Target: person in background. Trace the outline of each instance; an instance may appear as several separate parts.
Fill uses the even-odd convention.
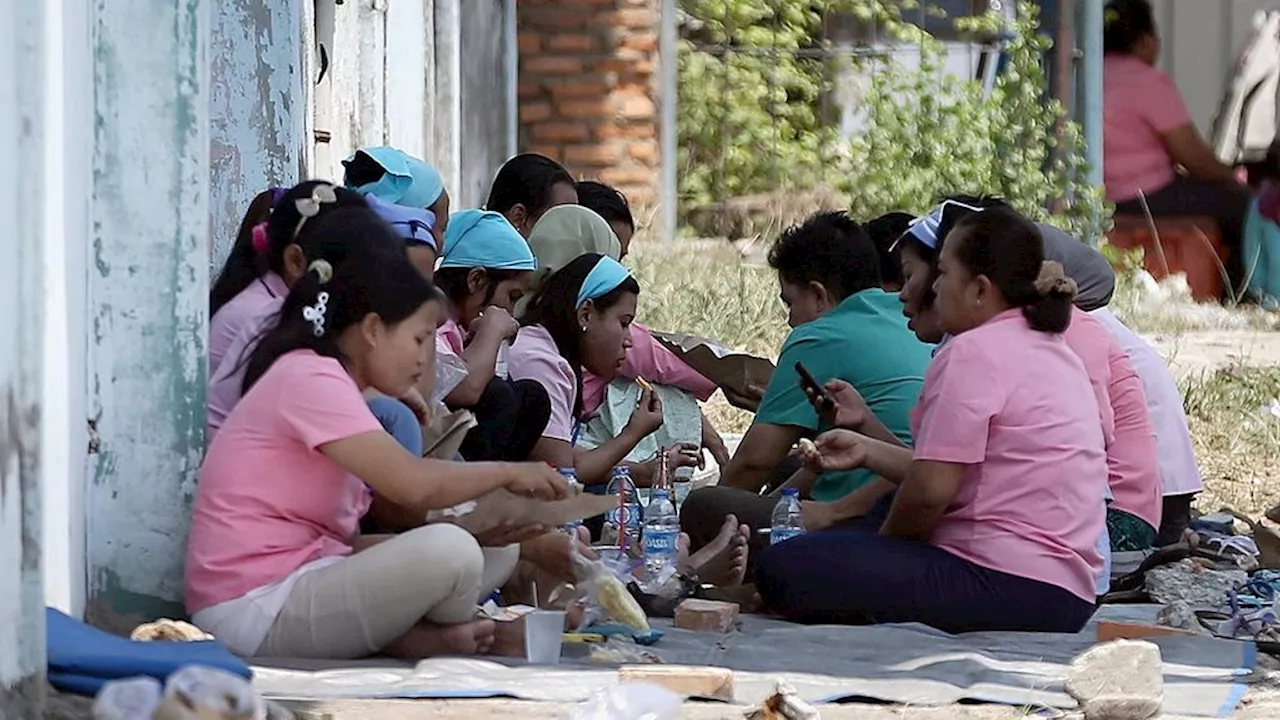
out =
[[[452,217],[435,280],[448,299],[448,315],[437,332],[437,354],[459,358],[466,366],[466,377],[444,397],[449,409],[469,408],[478,422],[462,443],[461,454],[468,460],[528,460],[550,417],[550,404],[546,391],[534,380],[509,381],[498,362],[507,342],[515,337],[520,325],[513,318],[514,308],[538,264],[527,243],[501,214],[477,210],[465,210]]]
[[[461,464],[415,457],[384,431],[361,395],[368,388],[393,397],[406,393],[430,369],[432,340],[441,309],[438,291],[409,262],[388,226],[367,208],[352,206],[318,216],[303,214],[319,236],[348,238],[355,251],[337,266],[315,258],[291,287],[274,326],[252,352],[245,378],[245,394],[206,453],[196,491],[185,569],[185,599],[193,620],[241,655],[349,659],[380,653],[404,658],[519,651],[519,639],[476,617],[477,603],[511,575],[519,554],[513,543],[546,528],[502,528],[479,537],[449,523],[428,525],[396,537],[360,537],[357,522],[369,504],[369,489],[421,514],[458,505],[500,488],[521,496],[550,500],[566,498],[570,489],[554,470],[542,464]]]
[[[1104,182],[1108,201],[1116,203],[1116,213],[1144,215],[1148,207],[1153,216],[1184,215],[1212,216],[1216,220],[1224,243],[1234,258],[1229,263],[1234,285],[1241,277],[1240,252],[1243,226],[1251,195],[1238,182],[1233,168],[1221,162],[1196,130],[1179,91],[1171,79],[1155,67],[1161,49],[1150,0],[1110,0],[1104,10]]]
[[[903,279],[901,265],[895,251],[898,241],[908,230],[911,222],[916,217],[907,212],[891,212],[864,223],[863,228],[874,244],[880,260],[881,287],[888,293],[898,293],[902,288]]]
[[[575,204],[578,200],[575,181],[563,166],[547,157],[532,153],[513,156],[499,169],[493,181],[484,209],[503,214],[523,237],[528,238],[534,226],[549,209],[559,206]]]
[[[400,150],[389,147],[372,147],[359,150],[344,161],[344,186],[368,197],[373,197],[388,204],[419,210],[428,210],[434,220],[429,229],[434,237],[434,243],[418,242],[410,243],[407,250],[410,260],[426,277],[431,278],[449,219],[450,199],[442,176],[436,168]]]
[[[289,289],[303,274],[303,269],[315,259],[324,258],[341,262],[351,251],[350,238],[319,235],[314,219],[340,209],[369,206],[359,195],[320,181],[308,181],[280,194],[280,200],[266,222],[254,226],[251,243],[256,257],[246,260],[238,243],[214,287],[214,297],[225,297],[246,278],[255,263],[270,268],[279,267],[279,271],[268,269],[236,293],[215,312],[210,323],[210,366],[206,397],[207,443],[211,443],[242,395],[242,386],[248,358],[264,333],[274,324]],[[387,398],[371,392],[367,402],[386,430],[411,452],[421,454],[422,444],[420,418],[426,411],[425,402],[415,389],[400,399]],[[411,246],[430,234],[419,227],[429,220],[429,212],[396,207],[393,226],[404,239],[399,247]],[[415,213],[419,214],[412,223],[397,221]],[[215,339],[220,361],[214,360]]]
[[[952,336],[931,364],[913,421],[914,451],[841,429],[823,433],[809,462],[818,471],[862,468],[900,485],[882,526],[839,528],[804,535],[765,549],[756,573],[757,588],[768,608],[798,622],[858,624],[917,621],[950,633],[986,631],[1078,632],[1093,614],[1102,562],[1096,543],[1103,530],[1107,470],[1097,402],[1080,358],[1056,337],[1071,323],[1074,286],[1056,264],[1044,262],[1043,242],[1034,224],[1005,207],[963,217],[942,246],[935,289],[941,330]]]
[[[642,388],[638,402],[621,433],[590,450],[577,445],[577,427],[583,419],[583,375],[587,372],[606,375],[622,364],[632,343],[631,332],[640,286],[625,268],[613,258],[596,252],[579,255],[549,277],[532,307],[521,318],[521,328],[509,356],[511,378],[536,380],[545,388],[551,400],[551,417],[532,457],[559,468],[573,468],[579,481],[588,486],[604,486],[612,469],[622,463],[635,446],[664,423],[662,402],[652,390]],[[702,552],[693,554],[688,563],[704,582],[723,585],[740,583],[746,562],[746,530],[732,517],[721,517],[722,528]]]
[[[620,191],[612,187],[596,181],[579,181],[576,185],[579,205],[591,210],[602,217],[613,231],[620,242],[620,255],[618,259],[625,258],[629,251],[631,242],[636,230],[635,221],[626,198]]]
[[[828,428],[803,391],[796,365],[801,362],[820,384],[844,379],[864,398],[877,427],[896,442],[910,444],[909,414],[919,395],[932,348],[918,341],[907,327],[898,298],[882,290],[877,251],[862,227],[842,213],[821,213],[784,232],[769,254],[769,264],[777,271],[782,300],[788,309],[788,323],[793,329],[781,349],[779,361],[754,420],[716,486],[693,491],[683,507],[681,523],[695,550],[712,537],[730,513],[755,530],[769,527],[777,497],[759,493],[784,481],[800,490],[803,497],[823,502],[840,500],[875,480],[873,473],[860,469],[816,475],[785,461],[796,442]],[[762,549],[767,537],[756,533],[753,550]],[[869,497],[868,506],[879,497]]]

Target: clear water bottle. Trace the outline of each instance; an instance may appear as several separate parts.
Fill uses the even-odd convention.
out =
[[[572,467],[557,468],[560,474],[573,491],[575,487],[580,489],[581,485],[576,477],[576,470]],[[582,520],[572,520],[558,527],[559,531],[572,535],[577,532],[577,528],[583,525]]]
[[[672,483],[673,498],[676,505],[677,509],[681,508],[691,491],[693,483],[694,468],[686,466],[677,468],[673,474]]]
[[[602,540],[607,545],[617,545],[623,548],[639,548],[642,524],[642,508],[638,491],[631,477],[630,470],[625,466],[616,466],[611,473],[611,478],[606,488],[606,495],[617,499],[621,493],[622,501],[607,511],[602,531]]]
[[[805,533],[804,523],[798,490],[791,488],[784,488],[780,499],[773,510],[771,527],[770,540],[771,545],[791,539]]]
[[[646,589],[656,589],[665,584],[677,571],[678,553],[678,542],[680,527],[678,514],[667,489],[655,489],[652,493],[650,502],[644,513],[643,544],[643,560],[645,571]]]

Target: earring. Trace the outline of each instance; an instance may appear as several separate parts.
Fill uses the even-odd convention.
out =
[[[581,332],[585,333],[587,331],[587,327],[584,323],[581,327]]]

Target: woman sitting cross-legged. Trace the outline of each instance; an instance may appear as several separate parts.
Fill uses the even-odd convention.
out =
[[[766,605],[793,620],[818,623],[920,622],[950,632],[994,630],[1076,632],[1087,622],[1095,607],[1095,584],[1103,565],[1096,544],[1103,531],[1107,465],[1098,405],[1082,362],[1059,335],[1069,324],[1074,286],[1055,263],[1044,263],[1043,241],[1034,225],[1010,209],[998,208],[961,219],[941,250],[936,287],[940,330],[953,336],[930,364],[913,422],[914,451],[841,429],[822,434],[809,462],[822,471],[865,467],[900,486],[882,527],[843,527],[806,535],[772,546],[760,557],[755,580]]]
[[[546,528],[502,528],[480,539],[452,524],[430,524],[394,537],[359,537],[357,523],[370,504],[370,492],[421,515],[469,501],[496,489],[545,500],[567,497],[567,484],[545,463],[454,463],[413,456],[382,429],[360,393],[369,388],[397,398],[431,370],[434,331],[443,309],[437,289],[412,266],[394,232],[368,208],[337,209],[309,221],[317,232],[361,238],[364,251],[352,253],[337,266],[314,259],[289,290],[276,323],[254,350],[246,370],[246,391],[209,448],[198,482],[186,562],[185,598],[195,622],[242,655],[351,659],[378,653],[403,657],[519,651],[519,640],[476,618],[477,603],[509,578],[519,557],[515,543]]]

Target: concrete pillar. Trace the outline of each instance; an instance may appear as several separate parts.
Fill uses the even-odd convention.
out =
[[[45,689],[44,616],[39,458],[43,287],[42,224],[44,103],[44,4],[13,0],[0,0],[0,70],[0,157],[11,158],[13,167],[27,169],[21,173],[0,173],[0,217],[6,218],[7,230],[0,238],[0,251],[6,259],[0,269],[0,377],[0,579],[0,654],[0,718],[38,718],[42,715]]]
[[[191,499],[204,445],[209,250],[209,70],[210,0],[116,0],[97,4],[92,42],[95,74],[92,227],[89,280],[90,326],[90,418],[95,430],[87,504],[90,596],[86,614],[91,623],[124,631],[138,621],[182,614],[182,571]]]

